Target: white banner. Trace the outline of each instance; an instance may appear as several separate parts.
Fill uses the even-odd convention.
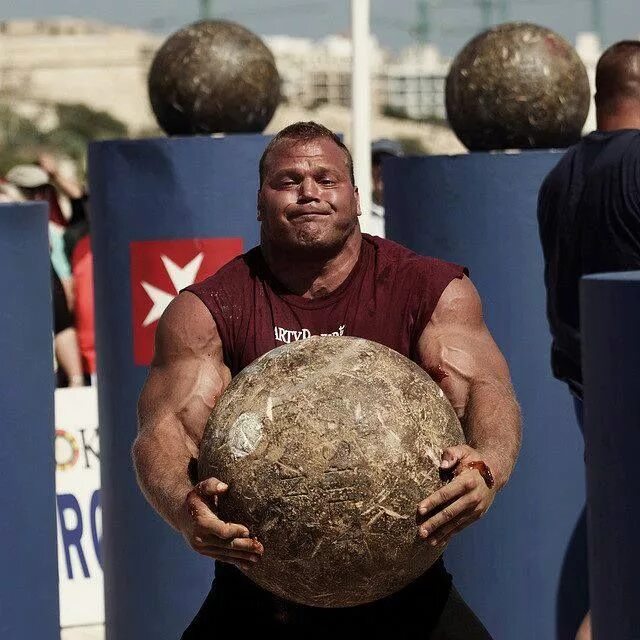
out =
[[[55,391],[55,438],[59,584],[60,592],[60,627],[100,624],[104,622],[104,594],[100,547],[102,535],[102,516],[100,502],[100,478],[97,393],[95,387],[59,389]]]

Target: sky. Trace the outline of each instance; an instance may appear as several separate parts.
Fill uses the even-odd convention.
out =
[[[168,34],[199,17],[201,0],[67,0],[0,0],[0,20],[57,16],[71,16],[98,19]],[[343,0],[209,0],[214,16],[236,21],[262,35],[286,35],[316,38],[338,33],[349,33],[349,1]],[[507,6],[507,19],[531,21],[553,29],[574,43],[578,31],[592,30],[594,7],[599,4],[604,46],[625,38],[638,38],[640,33],[640,0],[502,0]],[[483,29],[484,23],[479,0],[426,0],[430,37],[446,54],[453,55],[472,37]],[[417,0],[371,0],[372,16],[371,28],[383,46],[397,50],[410,44],[417,16]],[[490,24],[501,23],[498,6],[501,0],[488,0],[496,5]]]

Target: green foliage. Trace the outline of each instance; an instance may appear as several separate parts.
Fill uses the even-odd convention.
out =
[[[390,118],[401,119],[405,120],[410,118],[409,117],[404,109],[388,105],[383,107],[382,112],[383,115]]]
[[[387,105],[382,110],[383,115],[390,118],[406,120],[411,120],[412,122],[416,122],[449,127],[447,119],[437,115],[433,115],[417,118],[410,117],[407,113],[405,109],[399,107],[395,107]]]
[[[17,114],[7,105],[0,104],[0,175],[4,175],[15,164],[35,162],[38,153],[45,150],[57,155],[70,157],[82,167],[85,163],[88,143],[94,140],[128,137],[128,130],[126,125],[106,112],[95,110],[82,104],[56,104],[55,109],[58,120],[57,126],[49,132],[40,131],[36,124],[29,119]]]
[[[138,131],[137,134],[137,138],[142,139],[155,138],[159,138],[166,137],[166,133],[158,126],[150,126]]]
[[[126,137],[128,133],[126,125],[106,112],[94,110],[82,104],[57,104],[56,110],[59,121],[58,129],[74,135],[87,141]]]
[[[429,153],[429,149],[425,147],[422,141],[419,137],[403,136],[405,137],[397,137],[398,142],[400,142],[406,155],[424,155]]]
[[[43,142],[43,135],[32,121],[15,113],[7,105],[0,105],[0,175],[4,175],[10,168],[16,164],[32,161],[35,154]]]
[[[440,116],[434,114],[434,115],[427,116],[419,119],[418,121],[422,123],[430,124],[449,128],[449,124],[447,119]]]

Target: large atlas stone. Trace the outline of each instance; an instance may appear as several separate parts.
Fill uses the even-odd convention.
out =
[[[206,428],[200,450],[199,478],[216,477],[229,484],[229,491],[219,499],[218,511],[223,520],[245,524],[264,546],[263,559],[246,573],[257,584],[286,599],[320,607],[344,607],[370,602],[397,591],[422,574],[441,555],[443,547],[434,548],[418,536],[417,503],[443,485],[438,469],[443,448],[465,441],[456,413],[434,381],[418,366],[392,349],[363,339],[342,337],[314,337],[272,350],[239,373],[216,404]]]
[[[225,21],[200,21],[183,28],[169,37],[155,55],[148,77],[148,88],[151,105],[159,124],[168,135],[262,132],[271,119],[280,99],[280,79],[272,53],[258,36],[240,25]]]
[[[562,148],[578,142],[589,111],[591,95],[586,69],[573,47],[556,33],[546,28],[526,23],[506,23],[485,31],[471,40],[456,57],[450,69],[446,82],[446,110],[451,126],[461,141],[471,150],[488,150],[514,148]]]

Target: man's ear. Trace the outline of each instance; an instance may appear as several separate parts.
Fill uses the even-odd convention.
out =
[[[357,187],[354,187],[354,193],[356,201],[357,215],[360,216],[362,215],[361,205],[360,200],[359,191]]]
[[[262,218],[261,194],[261,189],[260,187],[257,193],[257,219],[258,221],[262,221],[263,217]]]

